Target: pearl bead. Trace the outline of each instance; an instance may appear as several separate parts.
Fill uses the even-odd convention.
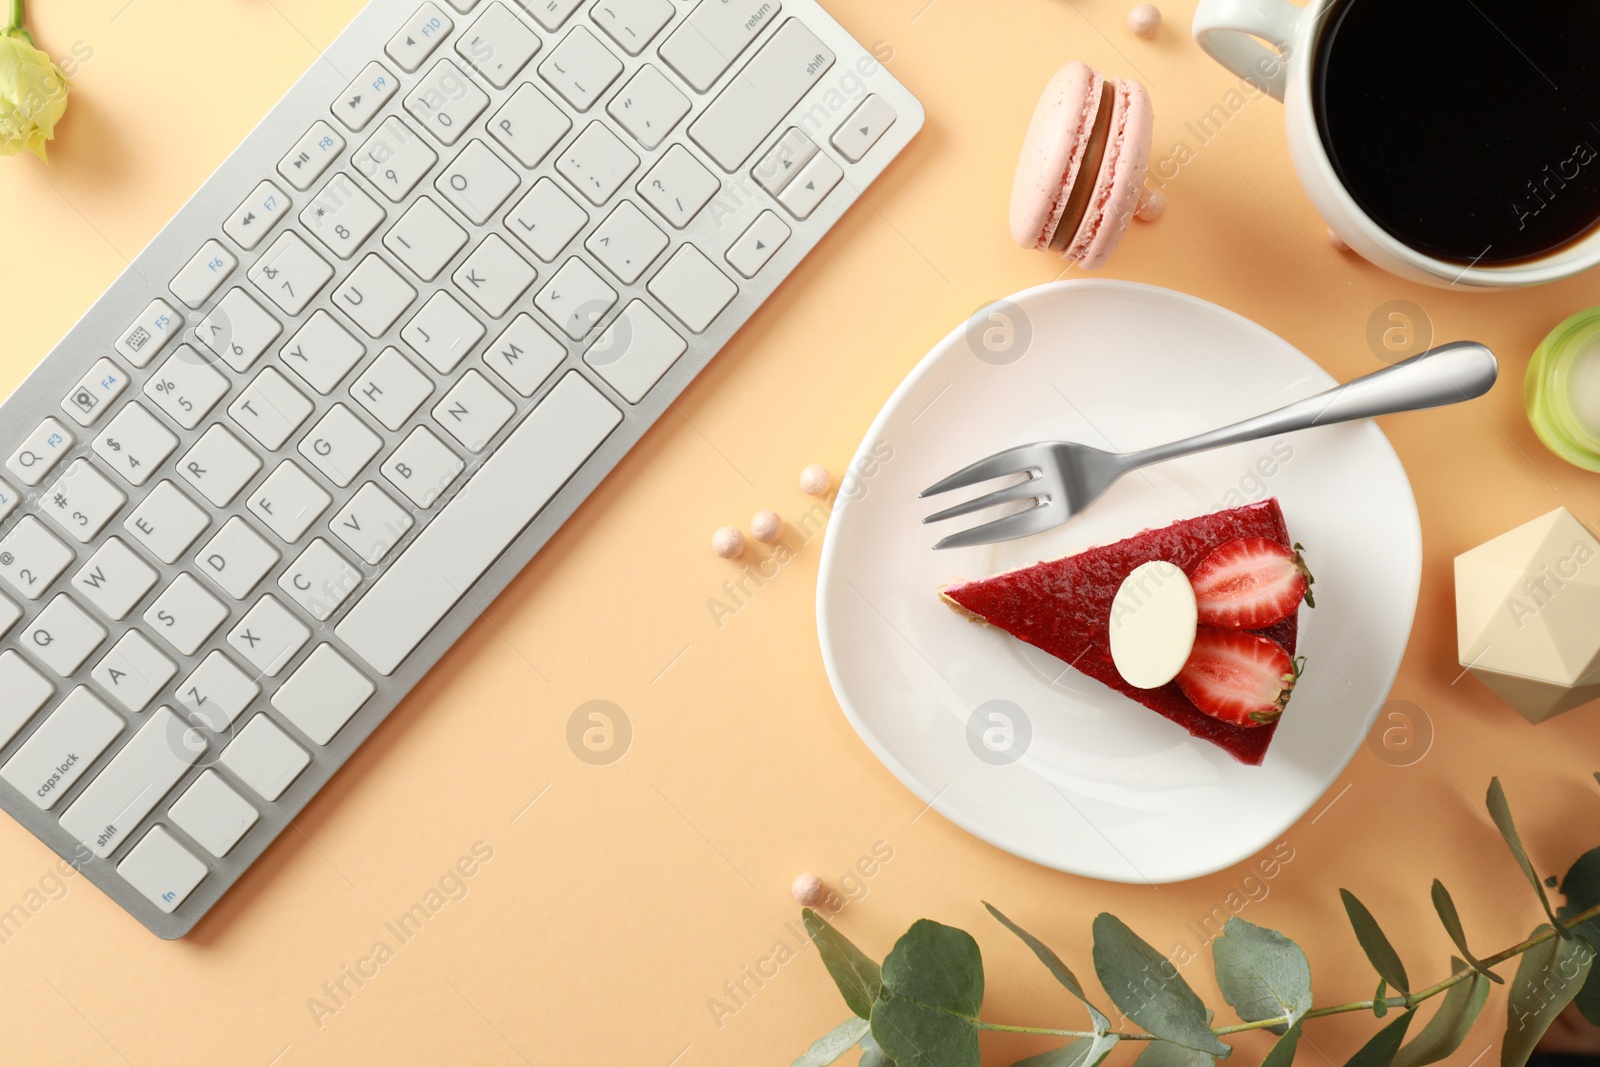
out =
[[[1136,36],[1147,40],[1155,37],[1162,21],[1161,11],[1152,3],[1142,3],[1132,9],[1128,17],[1129,30]]]
[[[791,888],[792,894],[796,902],[806,907],[813,907],[822,902],[826,895],[826,887],[821,878],[814,873],[806,872],[795,878]]]
[[[1163,216],[1166,209],[1166,203],[1164,195],[1158,190],[1148,188],[1143,191],[1135,213],[1137,218],[1144,222],[1156,222]]]
[[[736,558],[742,554],[745,548],[745,539],[743,533],[737,527],[725,526],[715,531],[712,540],[712,547],[715,554],[725,559],[731,559]]]
[[[819,464],[813,464],[804,468],[800,475],[800,487],[807,495],[820,496],[826,494],[832,485],[832,478],[827,468]]]
[[[767,544],[774,543],[781,539],[783,532],[783,521],[776,511],[770,510],[763,510],[755,515],[751,521],[751,532],[757,541]]]

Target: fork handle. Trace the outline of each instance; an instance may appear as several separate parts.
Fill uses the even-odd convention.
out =
[[[1128,470],[1236,443],[1255,440],[1319,426],[1441,406],[1473,399],[1486,393],[1497,381],[1498,361],[1488,346],[1466,341],[1441,345],[1394,365],[1265,414],[1183,440],[1128,454]]]

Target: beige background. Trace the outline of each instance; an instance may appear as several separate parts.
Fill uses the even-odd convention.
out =
[[[1288,165],[1277,105],[1227,96],[1235,80],[1204,58],[1186,34],[1193,3],[1170,3],[1157,41],[1137,41],[1124,28],[1127,0],[835,0],[829,8],[927,103],[928,128],[547,549],[188,940],[156,941],[81,879],[53,880],[54,856],[9,820],[0,820],[0,906],[42,904],[0,948],[0,1026],[7,1064],[616,1063],[643,1066],[785,1063],[847,1014],[813,953],[765,964],[799,946],[787,884],[802,869],[838,880],[876,845],[891,851],[838,922],[875,955],[918,916],[974,930],[990,967],[986,1016],[995,1021],[1076,1027],[1081,1015],[977,903],[990,898],[1051,942],[1086,975],[1091,917],[1111,908],[1158,946],[1200,943],[1186,925],[1227,904],[1300,940],[1311,957],[1319,1003],[1369,996],[1375,983],[1339,911],[1338,886],[1356,890],[1386,924],[1416,976],[1443,977],[1449,948],[1426,897],[1435,875],[1452,887],[1480,953],[1517,941],[1536,923],[1537,906],[1480,811],[1489,776],[1502,774],[1540,869],[1560,872],[1595,839],[1596,711],[1530,728],[1455,665],[1451,568],[1453,555],[1561,503],[1596,524],[1598,483],[1543,450],[1521,415],[1521,376],[1533,346],[1559,319],[1596,300],[1596,276],[1502,297],[1429,292],[1331,250]],[[1251,878],[1255,862],[1183,885],[1129,888],[1049,872],[990,848],[929,813],[874,760],[839,713],[819,662],[812,607],[820,541],[810,543],[719,630],[706,603],[738,569],[706,551],[710,530],[768,507],[799,515],[798,469],[818,460],[840,471],[884,397],[932,344],[985,301],[1054,277],[1059,263],[1009,245],[1004,212],[1014,151],[1039,88],[1069,58],[1144,79],[1157,105],[1156,157],[1185,141],[1192,154],[1167,185],[1167,219],[1135,230],[1106,273],[1192,292],[1262,322],[1344,379],[1378,368],[1367,324],[1388,300],[1420,304],[1440,339],[1478,338],[1502,354],[1503,382],[1476,404],[1384,423],[1415,483],[1427,544],[1417,631],[1393,696],[1412,705],[1410,727],[1364,749],[1319,806],[1286,834],[1275,878]],[[52,52],[91,46],[48,168],[27,157],[0,161],[5,332],[0,391],[28,372],[359,8],[358,0],[34,0],[33,29]],[[632,749],[610,767],[581,763],[564,740],[569,714],[590,699],[614,700],[632,721]],[[481,840],[494,852],[420,933],[402,946],[386,929]],[[1343,1061],[1374,1024],[1354,1016],[1315,1025],[1302,1062]],[[318,1026],[307,1003],[348,967],[373,975]],[[749,967],[777,973],[717,1022],[708,1003]],[[1459,1063],[1495,1042],[1504,1014],[1500,990]],[[1044,1045],[990,1036],[984,1062],[1003,1065]],[[1204,962],[1184,969],[1201,994],[1221,1006]],[[1248,1035],[1232,1062],[1256,1063],[1271,1039]],[[1203,143],[1188,126],[1220,103],[1224,114]],[[381,967],[362,962],[381,938],[394,950]]]

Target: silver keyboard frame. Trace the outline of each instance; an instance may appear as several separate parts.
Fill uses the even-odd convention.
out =
[[[0,528],[6,535],[78,457],[95,458],[90,445],[122,405],[139,401],[180,439],[172,455],[137,489],[110,475],[130,499],[95,540],[80,546],[44,523],[77,557],[36,601],[0,587],[25,613],[0,646],[16,650],[50,680],[58,676],[31,656],[20,640],[29,620],[69,587],[72,575],[109,538],[120,535],[161,577],[122,622],[110,623],[90,607],[109,635],[36,716],[0,752],[3,764],[73,688],[87,684],[129,724],[49,812],[0,780],[0,806],[156,935],[181,938],[206,914],[545,544],[687,386],[921,129],[925,112],[916,98],[813,0],[781,0],[780,10],[710,90],[696,94],[655,52],[697,1],[675,0],[675,17],[637,57],[628,57],[589,17],[598,0],[585,0],[553,34],[522,13],[543,47],[505,90],[495,90],[454,53],[454,42],[490,5],[481,0],[466,14],[439,0],[456,27],[414,74],[405,74],[383,48],[422,0],[372,0],[0,408],[0,460],[12,454],[45,417],[56,416],[79,436],[75,448],[33,489],[0,470],[23,499]],[[378,457],[344,491],[318,477],[335,502],[293,547],[268,534],[283,557],[243,603],[214,590],[230,616],[192,657],[160,646],[179,672],[141,714],[129,716],[89,678],[89,671],[180,572],[195,573],[191,556],[229,515],[240,514],[260,529],[243,504],[282,458],[293,458],[303,432],[346,395],[348,382],[389,345],[411,353],[398,331],[435,290],[453,288],[449,277],[487,232],[505,232],[502,221],[535,180],[548,175],[571,194],[571,186],[550,163],[595,118],[616,127],[603,108],[643,62],[653,63],[690,98],[693,109],[655,151],[628,140],[642,165],[600,208],[574,194],[591,219],[553,264],[538,260],[513,238],[512,243],[540,272],[533,286],[501,319],[490,319],[469,301],[462,302],[489,331],[446,382],[456,380],[520,311],[546,322],[531,300],[568,255],[594,262],[582,244],[622,199],[631,199],[669,235],[670,244],[634,286],[621,285],[600,265],[596,268],[619,293],[618,302],[582,342],[567,342],[567,357],[531,399],[507,393],[518,413],[429,510],[416,509],[397,491],[389,494],[420,519],[377,567],[354,561],[365,578],[356,595],[320,625],[292,607],[314,636],[276,678],[257,678],[263,692],[233,723],[234,732],[263,712],[313,755],[311,763],[276,802],[264,802],[215,760],[233,733],[210,734],[208,750],[106,859],[98,859],[60,826],[58,818],[157,708],[178,705],[175,689],[215,649],[242,665],[225,634],[276,580],[363,483],[383,480],[376,466],[415,426],[428,422],[429,401],[395,434],[357,412],[386,442]],[[334,628],[418,534],[471,481],[472,475],[556,383],[574,368],[625,414],[625,419],[391,677],[378,676],[337,638]],[[255,448],[265,463],[228,508],[213,508],[175,474],[179,460],[257,374],[278,361],[278,350],[371,251],[394,263],[381,238],[412,202],[426,194],[469,232],[469,241],[431,283],[417,283],[418,299],[382,339],[361,338],[369,353],[328,397],[302,388],[316,409],[277,453]],[[246,374],[215,364],[230,379],[230,390],[193,432],[181,429],[142,394],[143,386],[211,308],[235,286],[259,296],[245,276],[250,266],[288,229],[296,229],[335,269],[335,276],[298,317],[263,302],[285,330]],[[727,174],[689,139],[687,128],[790,17],[797,17],[836,54],[834,65],[732,176]],[[347,260],[336,260],[299,224],[298,213],[339,170],[372,189],[352,164],[354,153],[390,114],[420,133],[441,159],[399,205],[374,195],[389,217]],[[540,81],[536,67],[572,28],[582,22],[623,61],[625,70],[587,112],[577,114],[553,91],[547,93],[573,120],[572,127],[537,169],[522,168],[486,131],[487,122],[522,82]],[[689,341],[689,349],[637,406],[629,404],[582,362],[581,354],[634,297],[644,300]],[[269,705],[272,693],[323,642],[330,643],[377,685],[376,695],[323,747],[311,742]],[[757,185],[749,168],[806,114],[826,117],[810,136],[846,172],[843,180],[807,220],[796,220]],[[223,860],[212,857],[165,817],[170,804],[209,766],[259,808],[261,819]],[[696,244],[740,289],[703,335],[690,334],[643,286],[683,242]],[[208,865],[208,874],[173,914],[164,914],[115,872],[115,865],[158,822]],[[432,186],[432,180],[473,137],[480,137],[518,172],[522,182],[486,227],[472,226]],[[214,518],[177,566],[162,564],[124,534],[127,511],[165,479],[172,479]],[[491,103],[454,146],[441,146],[402,106],[410,86],[448,55],[490,96]],[[722,180],[722,192],[682,231],[666,225],[633,186],[671,145],[680,143]],[[145,369],[133,369],[112,346],[156,296],[188,315],[184,336],[171,339]],[[247,253],[222,233],[222,223],[265,177],[293,198],[293,212]],[[347,141],[342,153],[306,192],[296,192],[277,174],[277,164],[318,118],[328,120]],[[198,311],[190,312],[167,288],[173,276],[213,237],[240,258],[236,270]],[[58,405],[100,357],[110,358],[130,376],[129,388],[92,426],[80,428]],[[373,59],[399,78],[401,87],[360,131],[352,133],[330,112],[333,104]],[[846,161],[827,140],[869,92],[884,97],[898,119],[858,164]],[[774,210],[794,233],[753,280],[745,280],[722,255],[763,210]],[[731,215],[715,210],[718,199],[731,206],[730,191],[741,201]],[[830,108],[828,92],[844,94],[847,104]]]

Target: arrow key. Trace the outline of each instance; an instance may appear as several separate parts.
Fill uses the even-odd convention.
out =
[[[765,210],[726,253],[726,260],[745,278],[752,278],[769,262],[772,257],[791,235],[790,227],[771,210]]]
[[[817,208],[843,177],[843,169],[826,154],[819,152],[793,179],[778,196],[779,201],[796,219],[806,219]]]
[[[880,96],[874,94],[868,96],[834,134],[831,143],[845,159],[851,162],[858,162],[894,123],[898,116],[891,106]]]

